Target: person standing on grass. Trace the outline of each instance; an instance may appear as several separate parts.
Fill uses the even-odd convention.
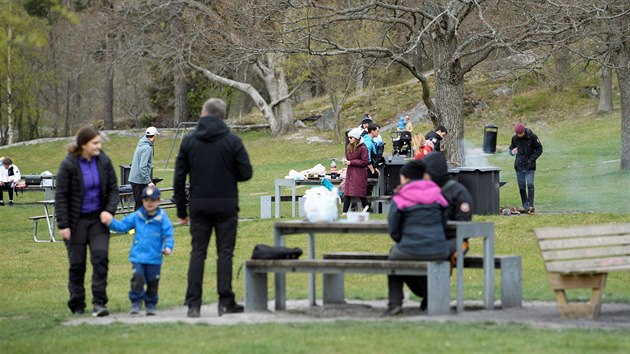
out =
[[[135,150],[128,179],[132,188],[135,204],[134,210],[139,209],[143,204],[141,197],[142,191],[148,186],[154,186],[152,179],[153,154],[154,144],[159,134],[158,130],[152,126],[146,129],[145,135],[139,141]]]
[[[92,293],[93,315],[98,317],[107,316],[109,312],[106,306],[108,299],[106,292],[108,268],[108,258],[110,231],[106,225],[113,218],[118,202],[118,189],[116,176],[111,161],[101,149],[102,145],[101,137],[95,128],[87,126],[77,132],[76,141],[68,146],[69,153],[61,163],[57,173],[55,195],[55,214],[60,235],[65,241],[69,262],[68,288],[70,295],[67,305],[72,313],[81,314],[85,312],[85,295],[84,280],[86,268],[87,248],[89,249],[92,266]]]
[[[131,303],[130,314],[135,315],[140,313],[143,301],[145,306],[147,316],[155,315],[158,301],[158,289],[162,260],[162,255],[170,255],[174,246],[173,228],[166,212],[160,208],[160,190],[154,186],[148,186],[142,191],[141,198],[143,206],[119,221],[113,217],[110,223],[105,222],[112,231],[125,233],[133,229],[135,230],[129,255],[129,260],[132,264],[132,275],[129,296]]]
[[[235,302],[235,295],[232,289],[232,261],[236,240],[238,217],[238,190],[237,183],[251,179],[253,173],[248,154],[240,138],[231,133],[225,122],[226,116],[226,104],[222,99],[212,98],[205,102],[197,126],[194,131],[183,139],[176,161],[174,180],[174,195],[180,224],[189,224],[186,197],[185,198],[186,179],[189,175],[190,189],[190,217],[191,249],[188,273],[188,284],[185,303],[188,307],[188,317],[200,317],[200,309],[202,302],[202,287],[207,250],[213,228],[215,232],[218,257],[217,262],[217,288],[219,300],[218,315],[243,312],[243,306]]]
[[[400,179],[401,183],[392,199],[392,204],[388,217],[388,225],[390,236],[397,243],[391,248],[388,259],[393,260],[416,260],[420,261],[443,260],[447,258],[449,252],[444,230],[447,222],[445,209],[448,204],[439,187],[436,183],[425,177],[425,163],[420,160],[413,160],[402,167],[400,171]],[[425,310],[428,302],[427,295],[427,278],[415,276],[397,276],[389,275],[388,280],[388,307],[384,315],[389,316],[400,315],[403,311],[402,305],[403,299],[403,284],[407,284],[414,294],[422,298],[421,309]]]
[[[509,154],[516,157],[514,164],[522,205],[518,210],[520,212],[526,212],[529,214],[535,214],[534,199],[534,182],[536,167],[536,162],[543,152],[543,147],[538,137],[530,129],[525,127],[523,123],[517,123],[514,127],[515,134],[512,138],[509,148]]]
[[[368,174],[368,167],[369,161],[367,148],[362,141],[361,135],[362,133],[361,128],[353,128],[348,134],[349,144],[348,142],[346,157],[342,160],[346,168],[346,178],[344,182],[344,188],[343,192],[344,198],[343,213],[347,213],[350,207],[352,196],[361,200],[363,208],[369,205],[367,198]]]

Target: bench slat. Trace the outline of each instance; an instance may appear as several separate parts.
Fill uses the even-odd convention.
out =
[[[575,249],[591,247],[596,247],[616,245],[622,246],[630,244],[630,234],[626,235],[618,236],[617,235],[605,237],[601,236],[586,238],[568,239],[539,241],[539,246],[541,251],[568,249],[574,248]]]
[[[47,217],[44,215],[40,215],[42,216],[32,216],[27,218],[31,220],[37,220],[44,219]]]
[[[246,266],[252,268],[258,268],[283,267],[287,268],[296,267],[303,269],[313,269],[329,267],[343,268],[347,269],[358,268],[402,269],[426,269],[428,262],[420,261],[395,261],[387,260],[383,261],[367,260],[320,260],[305,259],[303,260],[246,260]]]
[[[553,261],[545,263],[547,268],[548,272],[569,273],[573,272],[577,273],[604,272],[619,270],[626,270],[630,269],[630,257],[611,257],[609,258],[572,260],[568,261]]]
[[[624,246],[619,246],[615,245],[612,247],[607,247],[583,249],[577,249],[553,251],[542,251],[542,256],[544,261],[564,260],[575,259],[592,258],[614,256],[630,256],[630,245]]]
[[[575,238],[584,237],[603,236],[619,234],[630,234],[630,223],[622,223],[620,224],[588,225],[568,227],[554,227],[536,228],[535,231],[538,240],[542,240],[564,238]]]

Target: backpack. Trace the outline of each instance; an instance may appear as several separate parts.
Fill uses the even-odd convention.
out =
[[[374,167],[377,167],[383,165],[385,161],[383,155],[385,148],[384,144],[380,144],[376,145],[375,143],[375,147],[376,153],[373,159],[372,163]]]
[[[299,248],[275,247],[270,246],[262,244],[257,244],[254,249],[252,255],[251,259],[297,259],[302,255],[303,251]]]

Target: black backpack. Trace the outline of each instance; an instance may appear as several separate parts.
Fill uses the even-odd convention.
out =
[[[262,244],[258,244],[254,248],[251,259],[298,259],[302,255],[303,251],[299,248],[275,247],[270,246]]]

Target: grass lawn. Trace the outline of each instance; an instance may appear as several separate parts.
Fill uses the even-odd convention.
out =
[[[430,352],[621,352],[630,347],[628,330],[560,330],[538,329],[515,324],[478,323],[473,326],[455,323],[371,322],[340,321],[324,324],[279,324],[216,326],[175,324],[161,325],[62,326],[63,322],[71,316],[66,307],[67,257],[62,243],[33,243],[32,224],[27,218],[42,212],[35,201],[43,199],[43,192],[28,192],[16,198],[17,206],[0,208],[0,353],[116,352],[261,352]],[[540,214],[533,216],[475,216],[475,220],[495,222],[497,254],[517,254],[523,256],[523,299],[554,301],[533,233],[534,227],[629,221],[629,175],[619,171],[619,117],[615,116],[596,117],[585,115],[566,120],[532,121],[529,125],[541,138],[544,148],[536,177],[536,207]],[[305,139],[270,138],[266,132],[241,133],[254,165],[254,179],[240,185],[241,223],[235,256],[234,289],[240,301],[243,295],[243,278],[238,268],[258,243],[273,244],[272,220],[259,220],[259,196],[272,194],[275,179],[286,175],[290,169],[302,170],[320,163],[328,167],[331,158],[342,158],[343,145],[331,143],[306,144]],[[160,308],[183,306],[190,246],[187,227],[176,227],[175,253],[165,259],[160,287]],[[64,155],[64,140],[47,143],[0,149],[0,155],[11,156],[24,174],[38,174],[46,170],[55,173]],[[115,312],[127,311],[130,268],[128,261],[129,236],[115,236],[110,243],[109,308]],[[499,124],[498,154],[492,155],[471,155],[470,161],[477,165],[488,165],[501,167],[501,180],[509,183],[501,189],[501,205],[518,206],[519,200],[511,159],[506,152],[511,134],[511,122],[503,121]],[[392,241],[383,236],[355,237],[328,235],[318,238],[318,256],[329,250],[386,252]],[[355,275],[346,277],[346,296],[352,299],[384,299],[387,295],[386,280],[380,276]],[[109,134],[103,148],[116,165],[129,163],[139,135]],[[165,166],[173,136],[166,133],[157,141],[154,175],[165,179],[161,186],[171,186],[174,161]],[[630,302],[629,273],[614,273],[608,279],[604,302]],[[206,266],[204,303],[215,302],[215,248],[212,244]],[[287,294],[292,299],[307,299],[306,275],[288,275]],[[466,298],[481,299],[482,271],[468,270],[466,274]],[[468,121],[466,148],[481,147],[481,121]],[[306,236],[287,239],[288,246],[306,247]],[[474,241],[471,254],[481,254],[481,241]],[[282,215],[290,215],[289,204],[285,203]],[[329,138],[327,133],[309,133]],[[576,297],[586,298],[587,294],[575,293]],[[175,220],[174,209],[168,213]]]

